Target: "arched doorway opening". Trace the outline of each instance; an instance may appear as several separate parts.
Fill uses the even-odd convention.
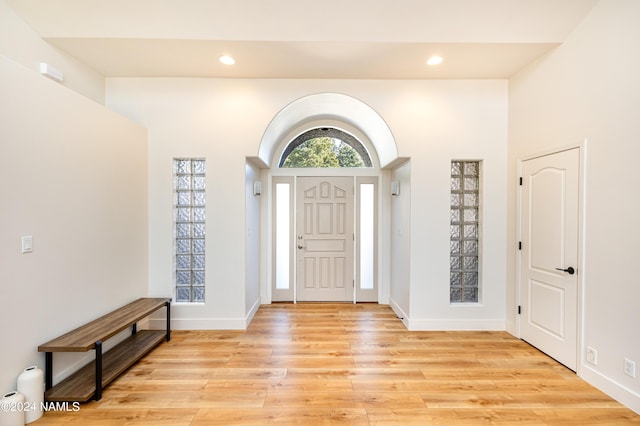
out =
[[[385,185],[385,167],[398,159],[395,142],[387,125],[373,109],[357,99],[342,94],[324,93],[302,98],[291,103],[277,114],[266,129],[261,142],[257,162],[263,165],[262,180],[267,182],[268,194],[262,198],[266,240],[261,244],[265,269],[262,296],[263,304],[275,301],[380,301],[385,288],[379,285],[384,260],[380,249],[384,225],[380,219],[386,195],[380,192]],[[334,153],[334,158],[304,162],[312,151],[319,155]],[[355,156],[358,161],[356,165],[350,162]]]
[[[271,169],[273,196],[273,269],[271,292],[272,301],[336,301],[341,302],[378,301],[377,244],[377,191],[380,171],[364,143],[350,133],[335,127],[321,127],[307,130],[281,146],[278,151],[280,159]]]

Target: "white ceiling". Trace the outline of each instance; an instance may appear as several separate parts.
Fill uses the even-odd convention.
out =
[[[183,77],[398,79],[447,78],[507,78],[527,64],[562,43],[598,0],[210,0],[7,0],[8,4],[44,39],[109,77]],[[424,61],[433,54],[440,54],[445,60],[440,66],[428,67]],[[222,66],[217,58],[224,54],[232,55],[237,61],[234,66]]]

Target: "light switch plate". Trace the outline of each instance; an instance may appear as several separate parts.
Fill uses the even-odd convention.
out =
[[[33,243],[32,236],[23,236],[21,241],[22,245],[22,253],[31,253],[33,249]]]

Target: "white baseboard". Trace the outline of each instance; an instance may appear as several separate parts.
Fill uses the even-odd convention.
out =
[[[409,329],[408,324],[408,317],[407,315],[401,307],[397,304],[393,298],[389,298],[389,305],[394,312],[395,312],[397,316],[403,323],[407,329]]]
[[[507,327],[504,319],[419,319],[410,318],[393,298],[390,298],[389,305],[399,318],[410,331],[504,331]]]
[[[410,318],[408,322],[408,329],[412,331],[505,331],[505,319],[418,319]]]
[[[254,303],[253,305],[247,314],[245,318],[245,329],[247,328],[255,315],[259,309],[261,305],[261,301],[259,297]]]
[[[248,326],[260,307],[260,301],[258,298],[254,303],[244,318],[181,318],[171,317],[171,330],[246,330]],[[149,328],[156,330],[164,330],[166,326],[166,318],[149,318]]]
[[[640,415],[640,394],[639,394],[610,378],[605,376],[600,372],[596,370],[587,364],[583,364],[580,375],[579,376],[584,380],[635,412]]]

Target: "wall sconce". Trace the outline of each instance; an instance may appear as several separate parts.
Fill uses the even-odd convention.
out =
[[[398,196],[400,193],[400,185],[399,181],[392,181],[391,184],[391,195],[394,196]]]
[[[261,181],[254,181],[253,184],[253,195],[257,196],[261,195]]]

